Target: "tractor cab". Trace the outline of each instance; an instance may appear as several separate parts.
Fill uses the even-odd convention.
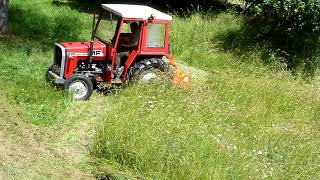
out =
[[[84,100],[90,97],[95,85],[104,82],[104,83],[120,85],[135,79],[150,80],[158,75],[152,69],[164,70],[167,64],[163,60],[163,56],[170,60],[169,39],[168,30],[170,21],[173,20],[171,16],[148,6],[140,5],[116,4],[101,4],[101,11],[97,18],[93,18],[92,38],[90,42],[61,42],[55,44],[54,53],[54,60],[47,72],[47,79],[52,81],[56,84],[62,84],[65,88],[74,91],[74,99],[80,100]]]
[[[126,75],[130,67],[134,61],[138,60],[137,57],[158,56],[158,57],[163,56],[170,58],[168,34],[168,26],[173,17],[147,6],[137,5],[113,4],[102,4],[102,11],[99,16],[94,29],[94,37],[106,44],[108,51],[108,59],[112,60],[113,64],[112,67],[115,68],[117,53],[129,51],[124,57],[122,56],[120,66],[123,67],[123,72],[121,78],[124,82],[126,79]],[[138,25],[137,33],[132,32],[131,26],[134,23]],[[136,42],[134,46],[132,46],[132,38]]]

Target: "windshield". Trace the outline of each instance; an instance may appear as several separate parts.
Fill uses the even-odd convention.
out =
[[[119,18],[116,16],[114,16],[111,14],[108,16],[105,15],[109,13],[102,13],[104,14],[100,15],[97,22],[96,29],[95,37],[104,42],[107,43],[113,44],[113,40],[117,26],[117,23]]]

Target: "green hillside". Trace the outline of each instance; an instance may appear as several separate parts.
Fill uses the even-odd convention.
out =
[[[302,76],[303,72],[299,69],[293,73],[285,70],[283,61],[269,47],[268,42],[250,41],[251,36],[244,29],[246,17],[235,12],[215,12],[207,13],[195,12],[188,16],[180,16],[173,14],[174,19],[170,27],[170,34],[173,55],[182,68],[190,73],[192,80],[190,85],[184,87],[176,86],[169,82],[157,82],[146,84],[139,84],[105,95],[96,91],[88,102],[74,102],[66,92],[45,81],[44,75],[53,58],[52,49],[54,42],[89,40],[92,15],[71,7],[66,4],[53,4],[51,0],[36,0],[32,1],[10,0],[9,34],[0,36],[0,93],[0,116],[0,142],[6,145],[6,149],[0,146],[0,160],[4,160],[0,167],[0,177],[20,178],[23,173],[26,178],[51,179],[84,179],[107,176],[116,179],[132,179],[136,178],[161,179],[320,179],[320,172],[320,79],[319,73],[315,72],[315,77],[306,79]],[[10,148],[17,142],[19,151],[10,156]],[[31,168],[25,165],[33,161]],[[14,124],[21,122],[18,129]]]

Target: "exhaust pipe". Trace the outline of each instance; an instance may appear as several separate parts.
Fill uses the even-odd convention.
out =
[[[94,13],[93,19],[92,30],[90,43],[89,54],[89,64],[92,64],[93,58],[93,51],[94,37],[95,31],[94,33],[95,29],[95,15]]]

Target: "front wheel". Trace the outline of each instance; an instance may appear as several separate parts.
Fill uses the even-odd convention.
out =
[[[91,95],[93,91],[93,84],[90,78],[82,74],[74,74],[66,80],[64,84],[64,88],[72,92],[73,94],[73,98],[76,100],[88,100]]]

